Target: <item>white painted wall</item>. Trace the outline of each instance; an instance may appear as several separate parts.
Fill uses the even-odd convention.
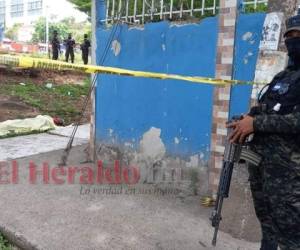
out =
[[[6,26],[9,27],[13,26],[16,23],[21,23],[26,25],[30,25],[34,22],[39,18],[46,15],[47,12],[49,17],[53,20],[60,20],[66,17],[74,17],[78,22],[86,20],[87,16],[83,13],[79,11],[70,3],[66,0],[43,0],[42,9],[42,13],[39,15],[30,15],[28,12],[28,0],[24,0],[24,15],[21,17],[11,17],[11,0],[6,0]]]

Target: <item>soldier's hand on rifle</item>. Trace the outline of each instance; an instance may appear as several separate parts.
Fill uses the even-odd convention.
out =
[[[254,132],[253,123],[253,117],[246,115],[241,120],[237,121],[227,124],[227,128],[233,128],[233,132],[231,134],[229,138],[231,143],[244,143],[246,137]]]

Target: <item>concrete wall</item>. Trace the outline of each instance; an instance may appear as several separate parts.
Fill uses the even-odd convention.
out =
[[[179,81],[166,81],[126,77],[110,76],[102,76],[97,91],[97,99],[96,114],[97,138],[108,143],[126,143],[136,149],[144,134],[152,128],[157,128],[167,153],[172,155],[189,156],[200,153],[203,158],[208,156],[208,148],[210,141],[213,87],[208,85],[190,84]],[[139,70],[190,75],[200,75],[214,78],[215,67],[217,28],[217,18],[209,18],[198,24],[182,25],[172,25],[166,22],[148,24],[141,28],[130,28],[121,25],[118,39],[113,41],[113,47],[109,52],[105,65],[107,65]],[[99,30],[98,35],[98,47],[97,54],[103,54],[103,43],[110,34],[110,30]],[[206,41],[210,41],[209,46]]]
[[[256,66],[259,50],[259,46],[261,38],[261,33],[266,15],[261,13],[257,13],[259,14],[242,15],[238,18],[237,25],[237,29],[236,36],[237,42],[235,47],[234,66],[233,78],[238,80],[253,81],[255,76],[255,72]],[[239,85],[231,88],[230,109],[230,116],[248,112],[250,104],[250,99],[251,95],[252,87],[251,85]]]
[[[213,87],[209,85],[192,84],[179,81],[172,81],[125,77],[103,75],[99,78],[96,90],[95,129],[97,152],[98,158],[109,160],[120,158],[129,164],[133,162],[141,167],[148,169],[154,166],[193,167],[203,172],[200,178],[200,188],[204,193],[207,189],[208,183],[207,165],[210,154],[210,148],[212,124]],[[121,67],[130,69],[199,76],[214,77],[216,68],[218,25],[218,16],[205,19],[198,23],[182,24],[176,24],[167,22],[151,23],[141,27],[129,27],[125,25],[118,26],[111,46],[108,51],[104,65]],[[253,14],[251,15],[242,15],[238,18],[236,48],[234,63],[234,75],[236,79],[253,80],[260,36],[265,16],[264,14]],[[246,112],[250,103],[251,87],[246,86],[233,87],[230,105],[230,113],[237,113]],[[104,23],[97,22],[96,41],[97,46],[96,55],[97,64],[103,64],[101,59],[110,35],[115,29],[105,27]],[[105,9],[98,3],[97,10],[97,20],[104,19]]]

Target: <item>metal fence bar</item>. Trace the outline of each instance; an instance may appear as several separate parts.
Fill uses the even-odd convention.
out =
[[[154,0],[151,0],[151,21],[153,21],[154,7]]]
[[[106,26],[108,24],[109,10],[110,4],[110,0],[107,0],[107,4],[106,15],[106,21],[105,19]]]
[[[117,16],[117,11],[119,16],[124,3],[125,10],[121,13],[121,20],[128,22],[140,23],[144,23],[148,21],[153,21],[155,17],[155,19],[159,19],[161,20],[168,16],[170,20],[174,20],[174,16],[176,20],[185,18],[188,16],[195,16],[198,12],[202,17],[208,12],[215,15],[219,8],[217,0],[213,0],[209,6],[207,0],[183,0],[177,1],[178,5],[174,7],[174,0],[119,0],[117,3],[117,0],[106,0],[107,7],[106,14],[106,19],[101,21],[106,23],[113,22]],[[258,10],[259,4],[267,4],[269,0],[244,0],[243,5],[246,6],[252,6],[254,10]],[[133,3],[133,9],[131,8]]]
[[[126,0],[126,12],[125,21],[128,22],[129,8],[129,0]]]
[[[137,9],[137,0],[134,0],[134,21],[136,21]]]
[[[163,0],[160,0],[160,17],[161,21],[163,19],[163,15],[164,1]]]
[[[184,17],[183,16],[183,0],[181,0],[180,5],[180,18]]]
[[[143,0],[142,13],[142,22],[144,25],[145,21],[145,0]]]
[[[216,13],[216,0],[214,0],[213,3],[213,15],[217,14]]]
[[[191,8],[190,15],[193,16],[194,4],[194,0],[191,0],[191,5],[190,10]]]
[[[172,19],[173,9],[173,0],[171,0],[170,5],[170,9],[169,18]]]
[[[111,15],[112,19],[114,19],[115,11],[115,0],[112,0],[112,10]]]
[[[255,0],[253,1],[245,1],[244,0],[243,5],[248,5],[263,4],[267,4],[268,2],[268,0]]]
[[[121,12],[122,6],[122,0],[119,0],[118,11],[118,16],[123,14]]]

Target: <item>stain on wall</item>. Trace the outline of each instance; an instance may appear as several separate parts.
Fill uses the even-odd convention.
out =
[[[119,159],[127,164],[138,164],[142,170],[142,179],[147,179],[149,175],[149,169],[163,169],[169,166],[191,169],[198,168],[199,172],[199,187],[204,193],[207,188],[208,173],[207,168],[211,138],[213,98],[213,86],[205,84],[194,84],[181,81],[147,79],[110,75],[101,75],[97,83],[96,94],[96,141],[101,159],[111,161]],[[108,52],[103,65],[120,67],[135,70],[161,72],[194,76],[215,77],[218,25],[218,17],[209,17],[198,23],[180,25],[167,22],[149,23],[142,27],[131,27],[123,25],[107,28],[99,22],[96,32],[97,53],[97,63],[102,62],[103,54]],[[255,67],[265,14],[239,15],[237,30],[237,36],[234,71],[235,79],[250,81],[254,79]],[[235,114],[247,111],[250,102],[251,86],[239,86],[232,88],[231,113]],[[112,44],[107,50],[106,45],[112,32],[115,34]]]
[[[161,80],[113,76],[101,76],[96,93],[97,97],[96,106],[96,133],[97,139],[109,144],[130,145],[134,149],[139,149],[142,138],[152,127],[160,130],[160,137],[165,147],[167,155],[178,155],[182,157],[188,157],[198,154],[207,159],[210,139],[213,91],[213,86],[186,83],[181,81]],[[217,32],[217,18],[209,18],[197,24],[172,26],[167,22],[154,23],[148,24],[142,29],[132,29],[125,25],[120,26],[116,32],[116,36],[108,53],[105,65],[114,66],[137,70],[190,75],[194,76],[199,75],[209,77],[214,77],[215,67]],[[111,30],[99,28],[97,32],[97,55],[102,55]],[[153,147],[158,146],[153,142]]]

